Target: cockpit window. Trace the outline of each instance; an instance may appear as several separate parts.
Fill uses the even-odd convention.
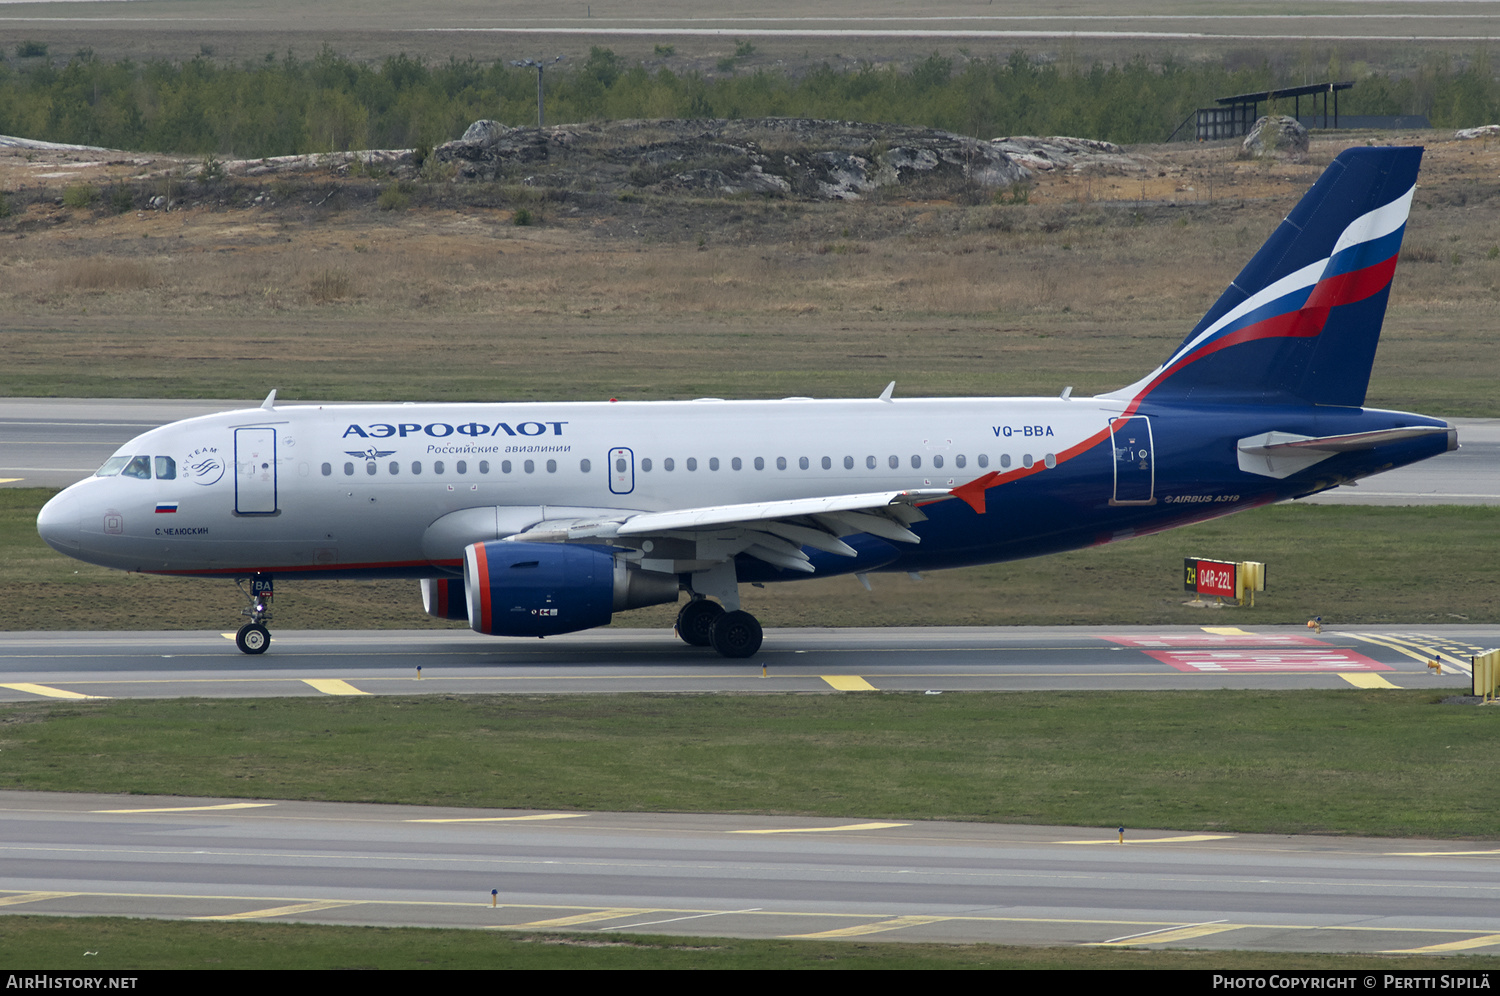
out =
[[[103,477],[110,477],[118,475],[124,466],[131,458],[127,456],[114,456],[107,460],[96,473],[96,476]]]
[[[174,480],[176,477],[176,461],[172,458],[158,455],[155,459],[155,475],[158,480]]]
[[[145,479],[151,479],[151,458],[145,455],[133,456],[119,474],[123,476]]]

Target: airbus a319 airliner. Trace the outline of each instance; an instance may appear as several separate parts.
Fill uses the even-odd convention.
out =
[[[274,578],[419,578],[426,611],[490,635],[540,637],[605,625],[615,612],[688,598],[676,619],[679,638],[733,658],[753,656],[762,643],[761,626],[740,604],[738,586],[826,575],[922,571],[1018,559],[1114,541],[1318,492],[1456,448],[1456,431],[1441,419],[1362,407],[1421,159],[1421,148],[1360,148],[1340,154],[1195,328],[1160,367],[1129,387],[1096,397],[905,399],[886,392],[866,400],[825,400],[277,406],[274,391],[260,408],[184,420],[146,433],[126,444],[91,477],[58,494],[41,511],[37,527],[48,544],[68,556],[122,570],[250,581],[239,649],[264,653]]]

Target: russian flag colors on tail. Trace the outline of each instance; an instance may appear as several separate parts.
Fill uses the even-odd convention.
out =
[[[1357,407],[1363,403],[1422,155],[1422,148],[1354,148],[1341,153],[1173,354],[1146,378],[1110,396],[1132,401],[1229,403],[1268,400]]]

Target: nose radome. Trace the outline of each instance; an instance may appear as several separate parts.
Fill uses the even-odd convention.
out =
[[[81,516],[80,503],[76,495],[65,491],[47,502],[38,515],[37,524],[38,533],[49,546],[64,554],[74,554],[80,547]]]

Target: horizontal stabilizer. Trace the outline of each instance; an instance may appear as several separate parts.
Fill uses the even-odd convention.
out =
[[[1318,437],[1275,431],[1239,440],[1237,447],[1239,469],[1245,472],[1282,479],[1339,453],[1368,450],[1384,444],[1440,433],[1452,433],[1455,440],[1450,449],[1456,447],[1456,433],[1450,426],[1409,426],[1363,432]]]

